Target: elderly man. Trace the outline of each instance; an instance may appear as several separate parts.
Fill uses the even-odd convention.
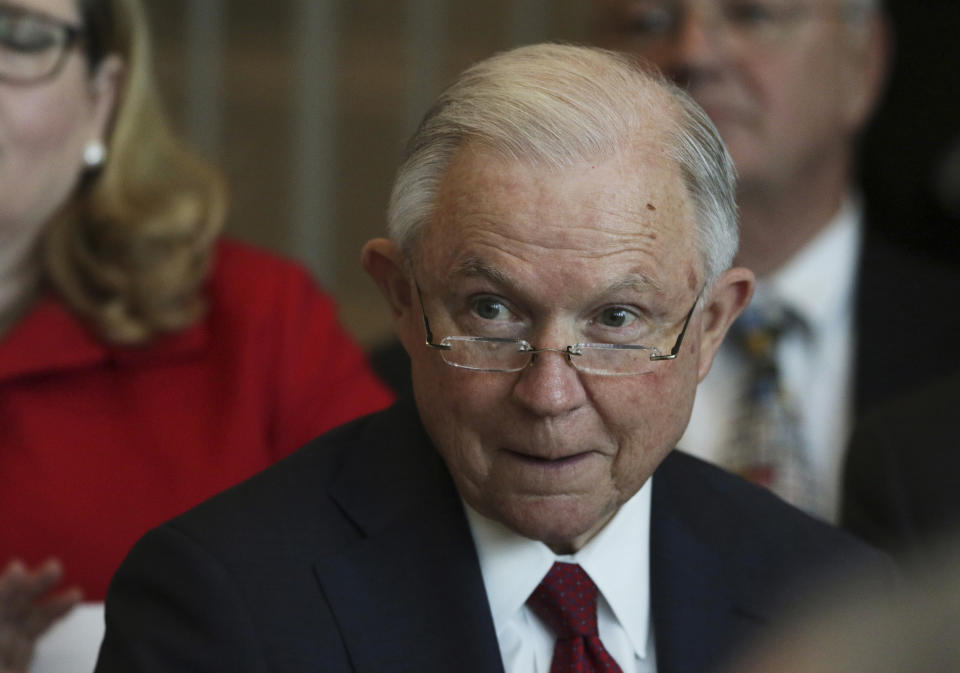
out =
[[[804,510],[829,520],[836,519],[845,446],[853,419],[876,404],[960,364],[960,350],[951,346],[960,335],[960,320],[955,312],[941,312],[940,298],[960,291],[959,275],[889,244],[867,225],[876,214],[859,197],[851,180],[855,140],[875,105],[886,65],[886,31],[878,0],[594,0],[600,44],[643,55],[689,91],[714,121],[737,166],[742,235],[737,261],[758,273],[757,295],[717,356],[711,376],[703,384],[681,447],[766,485]],[[936,357],[907,357],[919,329],[924,333],[922,350]]]
[[[754,634],[801,579],[844,563],[875,560],[872,552],[734,476],[671,450],[684,430],[696,389],[726,331],[753,291],[752,272],[730,266],[737,240],[731,164],[716,132],[693,101],[621,55],[585,48],[545,45],[507,52],[472,67],[442,96],[414,135],[396,181],[389,213],[390,239],[373,239],[362,252],[365,266],[384,293],[412,362],[415,399],[330,433],[273,468],[147,535],[133,550],[114,580],[107,601],[107,631],[97,671],[363,671],[367,672],[704,671]]]

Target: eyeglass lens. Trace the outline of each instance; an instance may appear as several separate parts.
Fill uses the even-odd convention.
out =
[[[480,337],[446,337],[440,343],[449,349],[442,351],[444,362],[455,367],[476,371],[499,372],[517,372],[527,367],[534,356],[542,354],[533,351],[528,343],[523,341],[485,339]],[[643,346],[620,348],[605,344],[583,344],[569,354],[559,352],[560,356],[567,357],[576,369],[585,373],[609,375],[626,375],[647,373],[655,367],[655,362],[650,357],[658,354],[657,350]]]
[[[0,79],[16,82],[28,82],[45,79],[55,73],[60,65],[71,40],[71,33],[69,27],[42,16],[21,9],[0,5]]]

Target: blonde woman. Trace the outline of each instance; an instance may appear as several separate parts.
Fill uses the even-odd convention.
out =
[[[0,670],[23,670],[37,636],[81,598],[102,602],[110,576],[133,541],[149,528],[264,467],[330,427],[388,404],[392,397],[369,370],[362,353],[337,323],[333,304],[299,267],[219,236],[228,205],[220,175],[187,151],[172,135],[160,111],[150,71],[148,36],[139,0],[0,0],[0,521]],[[61,578],[70,589],[43,597]]]

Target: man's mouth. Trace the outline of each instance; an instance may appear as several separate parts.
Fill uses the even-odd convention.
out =
[[[506,452],[515,458],[523,462],[533,465],[545,467],[561,467],[573,465],[590,456],[594,452],[586,451],[553,457],[534,455],[507,449]]]

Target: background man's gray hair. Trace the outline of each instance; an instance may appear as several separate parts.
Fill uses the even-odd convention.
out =
[[[649,137],[650,128],[658,129],[665,145],[664,153],[679,165],[695,213],[705,281],[711,282],[732,263],[738,242],[738,222],[735,201],[735,174],[732,161],[711,121],[690,97],[632,57],[594,48],[552,44],[521,47],[493,56],[469,68],[438,98],[409,142],[396,178],[388,211],[388,233],[409,259],[414,254],[419,234],[432,215],[438,188],[459,147],[472,142],[510,159],[557,168],[614,157],[639,137]]]

